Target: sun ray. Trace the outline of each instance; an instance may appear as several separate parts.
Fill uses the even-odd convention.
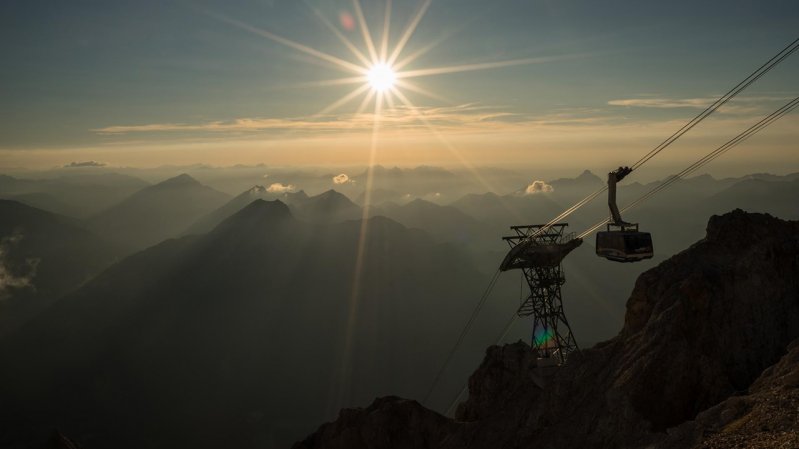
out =
[[[387,62],[389,65],[393,65],[404,49],[405,46],[415,31],[420,21],[421,21],[433,0],[426,0],[406,28],[397,44]]]
[[[429,98],[449,104],[452,104],[452,101],[419,86],[406,80],[396,80],[395,84],[406,89],[428,97]]]
[[[392,0],[386,0],[385,6],[384,21],[381,43],[380,54],[380,61],[386,61],[388,50],[388,46],[390,23],[392,4]]]
[[[419,110],[402,92],[395,88],[391,88],[391,92],[410,110],[447,149],[467,171],[471,173],[475,180],[483,186],[487,191],[498,192],[479,172],[472,164],[468,162],[454,146],[441,133]],[[500,202],[504,209],[505,209],[521,222],[523,220],[517,208],[511,207],[505,200],[500,198]]]
[[[305,0],[306,5],[313,10],[315,14],[325,26],[337,36],[337,37],[351,52],[364,66],[369,66],[371,63],[367,57],[344,35],[315,7],[309,4],[307,0]]]
[[[508,67],[513,66],[544,63],[573,58],[577,55],[566,55],[562,56],[541,57],[517,59],[493,62],[458,65],[405,71],[396,73],[397,78],[407,78],[436,75],[474,71]]]
[[[385,100],[388,106],[388,108],[392,110],[395,109],[395,104],[393,99],[393,95],[392,95],[390,90],[386,90],[388,91],[385,91]]]
[[[286,87],[300,88],[313,87],[322,87],[365,83],[369,80],[363,76],[359,76],[357,77],[351,77],[314,81],[290,84]]]
[[[369,84],[364,84],[325,108],[321,111],[314,115],[318,116],[327,114],[338,108],[351,101],[358,96],[362,94],[370,88]]]
[[[361,7],[360,0],[353,0],[353,3],[356,14],[363,37],[373,64],[379,62],[378,55],[367,24]]]
[[[374,169],[376,158],[382,103],[382,93],[377,91],[376,95],[371,143],[364,196],[364,202],[358,238],[356,257],[353,274],[352,292],[348,306],[347,321],[345,333],[344,350],[340,368],[342,384],[339,401],[344,402],[348,389],[344,384],[351,379],[350,373],[354,338],[357,324],[361,285],[366,255],[366,244],[368,236],[370,211]]]
[[[396,69],[394,70],[400,70],[417,59],[430,51],[438,45],[445,41],[449,37],[443,37],[436,40],[415,51],[409,55],[398,62],[391,65]]]
[[[402,69],[434,48],[456,35],[460,33],[463,29],[467,29],[475,19],[474,19],[460,23],[457,27],[450,29],[437,38],[407,56],[392,64],[393,68],[398,71]]]
[[[361,74],[365,74],[367,70],[363,67],[304,45],[259,28],[250,25],[235,19],[208,11],[203,11],[208,15],[222,21],[234,26],[277,42],[294,49],[316,57],[320,59],[331,63],[343,69]]]
[[[371,89],[370,90],[364,98],[362,102],[356,112],[356,117],[361,115],[372,99],[375,95],[376,91]]]

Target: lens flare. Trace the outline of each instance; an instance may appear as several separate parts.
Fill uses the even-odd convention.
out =
[[[540,347],[551,341],[554,336],[553,330],[546,327],[536,326],[534,333],[533,339],[536,346]]]
[[[367,75],[369,84],[375,91],[382,92],[386,91],[394,86],[396,79],[396,75],[390,66],[384,63],[379,63],[372,66]]]

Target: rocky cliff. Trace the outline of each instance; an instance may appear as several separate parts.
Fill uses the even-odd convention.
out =
[[[640,276],[628,301],[624,327],[617,337],[571,356],[567,364],[548,374],[539,369],[524,343],[488,348],[485,360],[469,380],[469,399],[458,407],[455,419],[446,418],[412,401],[396,398],[381,398],[365,409],[343,410],[335,422],[322,425],[317,432],[295,445],[295,449],[348,448],[553,448],[576,447],[608,448],[749,447],[799,447],[797,404],[799,400],[799,240],[799,223],[738,210],[709,219],[706,238]]]

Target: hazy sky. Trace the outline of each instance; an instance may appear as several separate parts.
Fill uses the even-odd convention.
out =
[[[373,140],[375,96],[363,102],[370,89],[337,108],[328,107],[365,83],[339,84],[323,82],[358,75],[316,52],[364,66],[338,37],[343,36],[370,60],[354,2],[341,0],[173,1],[68,1],[5,0],[0,4],[2,120],[0,124],[0,167],[47,167],[93,159],[112,165],[146,166],[198,163],[229,165],[240,163],[347,165],[368,163],[375,144],[374,161],[383,164],[481,165],[570,167],[611,166],[635,161],[799,35],[799,1],[640,1],[432,0],[396,62],[428,48],[402,69],[420,75],[444,66],[447,72],[403,79],[417,88],[397,86],[407,103],[392,93],[393,107],[383,100],[378,132]],[[799,55],[795,54],[653,163],[680,166],[706,153],[799,94]],[[726,155],[723,163],[747,171],[798,171],[799,111]],[[387,56],[391,54],[417,11],[426,6],[423,0],[394,0],[391,9]],[[386,8],[384,0],[361,0],[363,14],[379,55]]]

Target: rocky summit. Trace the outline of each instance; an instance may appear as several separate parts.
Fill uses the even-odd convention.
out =
[[[640,276],[627,303],[624,327],[615,338],[573,354],[565,365],[556,369],[539,367],[529,347],[522,342],[488,348],[485,359],[469,380],[469,398],[457,408],[455,419],[447,418],[410,400],[393,397],[379,398],[366,408],[342,410],[335,422],[323,424],[316,432],[294,445],[295,449],[349,448],[631,448],[744,448],[799,447],[799,235],[799,222],[784,221],[765,214],[752,214],[738,210],[709,219],[705,238]]]

